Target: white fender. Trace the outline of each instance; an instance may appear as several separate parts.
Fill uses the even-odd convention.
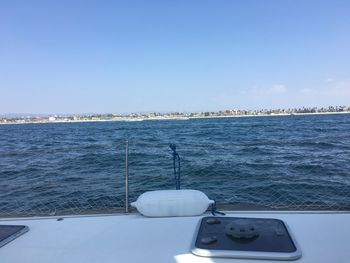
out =
[[[196,190],[160,190],[156,191],[151,191],[141,194],[138,198],[136,202],[131,203],[131,206],[135,207],[143,215],[149,217],[165,217],[188,216],[195,216],[203,214],[214,201],[209,199],[203,192]]]

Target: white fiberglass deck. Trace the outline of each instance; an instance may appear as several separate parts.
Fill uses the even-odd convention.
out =
[[[47,263],[66,262],[77,263],[142,262],[163,263],[204,262],[208,263],[219,262],[245,263],[268,262],[260,260],[221,259],[217,258],[213,259],[196,256],[190,253],[190,248],[196,226],[201,217],[167,218],[146,218],[136,214],[126,215],[92,216],[78,217],[65,217],[63,221],[58,221],[54,218],[37,218],[12,220],[0,220],[0,224],[23,224],[29,226],[30,231],[0,249],[0,263]],[[226,215],[231,216],[275,218],[284,220],[289,226],[302,250],[302,258],[294,262],[306,263],[350,263],[350,213],[321,213],[269,213],[235,212]]]

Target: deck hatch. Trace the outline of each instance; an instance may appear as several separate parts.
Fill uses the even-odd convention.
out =
[[[25,233],[29,230],[28,226],[20,225],[0,225],[0,247],[1,247],[15,239],[21,235]]]
[[[249,258],[254,258],[284,260],[294,260],[300,258],[301,253],[295,240],[287,226],[282,220],[267,218],[249,218],[227,217],[204,217],[200,222],[194,239],[192,252],[197,255],[201,256],[216,257]]]

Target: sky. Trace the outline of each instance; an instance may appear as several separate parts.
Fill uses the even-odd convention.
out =
[[[119,113],[142,112],[191,112],[233,109],[261,109],[339,105],[350,105],[350,1],[258,0],[191,0],[173,0],[93,1],[89,0],[31,1],[1,0],[0,5],[0,114],[13,113],[40,113],[44,114],[65,113]]]

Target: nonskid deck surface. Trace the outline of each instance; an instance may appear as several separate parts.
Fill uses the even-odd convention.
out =
[[[64,219],[58,221],[57,217],[45,218],[13,219],[6,219],[0,220],[0,224],[17,224],[29,226],[30,231],[0,249],[0,263],[13,263],[70,262],[74,263],[107,262],[160,262],[164,263],[169,262],[181,263],[185,262],[202,263],[228,262],[239,263],[259,263],[272,261],[238,259],[208,258],[191,255],[191,245],[197,225],[201,217],[163,218],[146,218],[136,214],[118,215],[64,217]],[[350,252],[349,248],[350,238],[350,213],[313,213],[241,212],[227,213],[227,216],[239,217],[255,217],[280,219],[288,224],[296,239],[302,251],[303,257],[295,262],[306,263],[327,263],[331,262],[344,263],[350,262]]]

